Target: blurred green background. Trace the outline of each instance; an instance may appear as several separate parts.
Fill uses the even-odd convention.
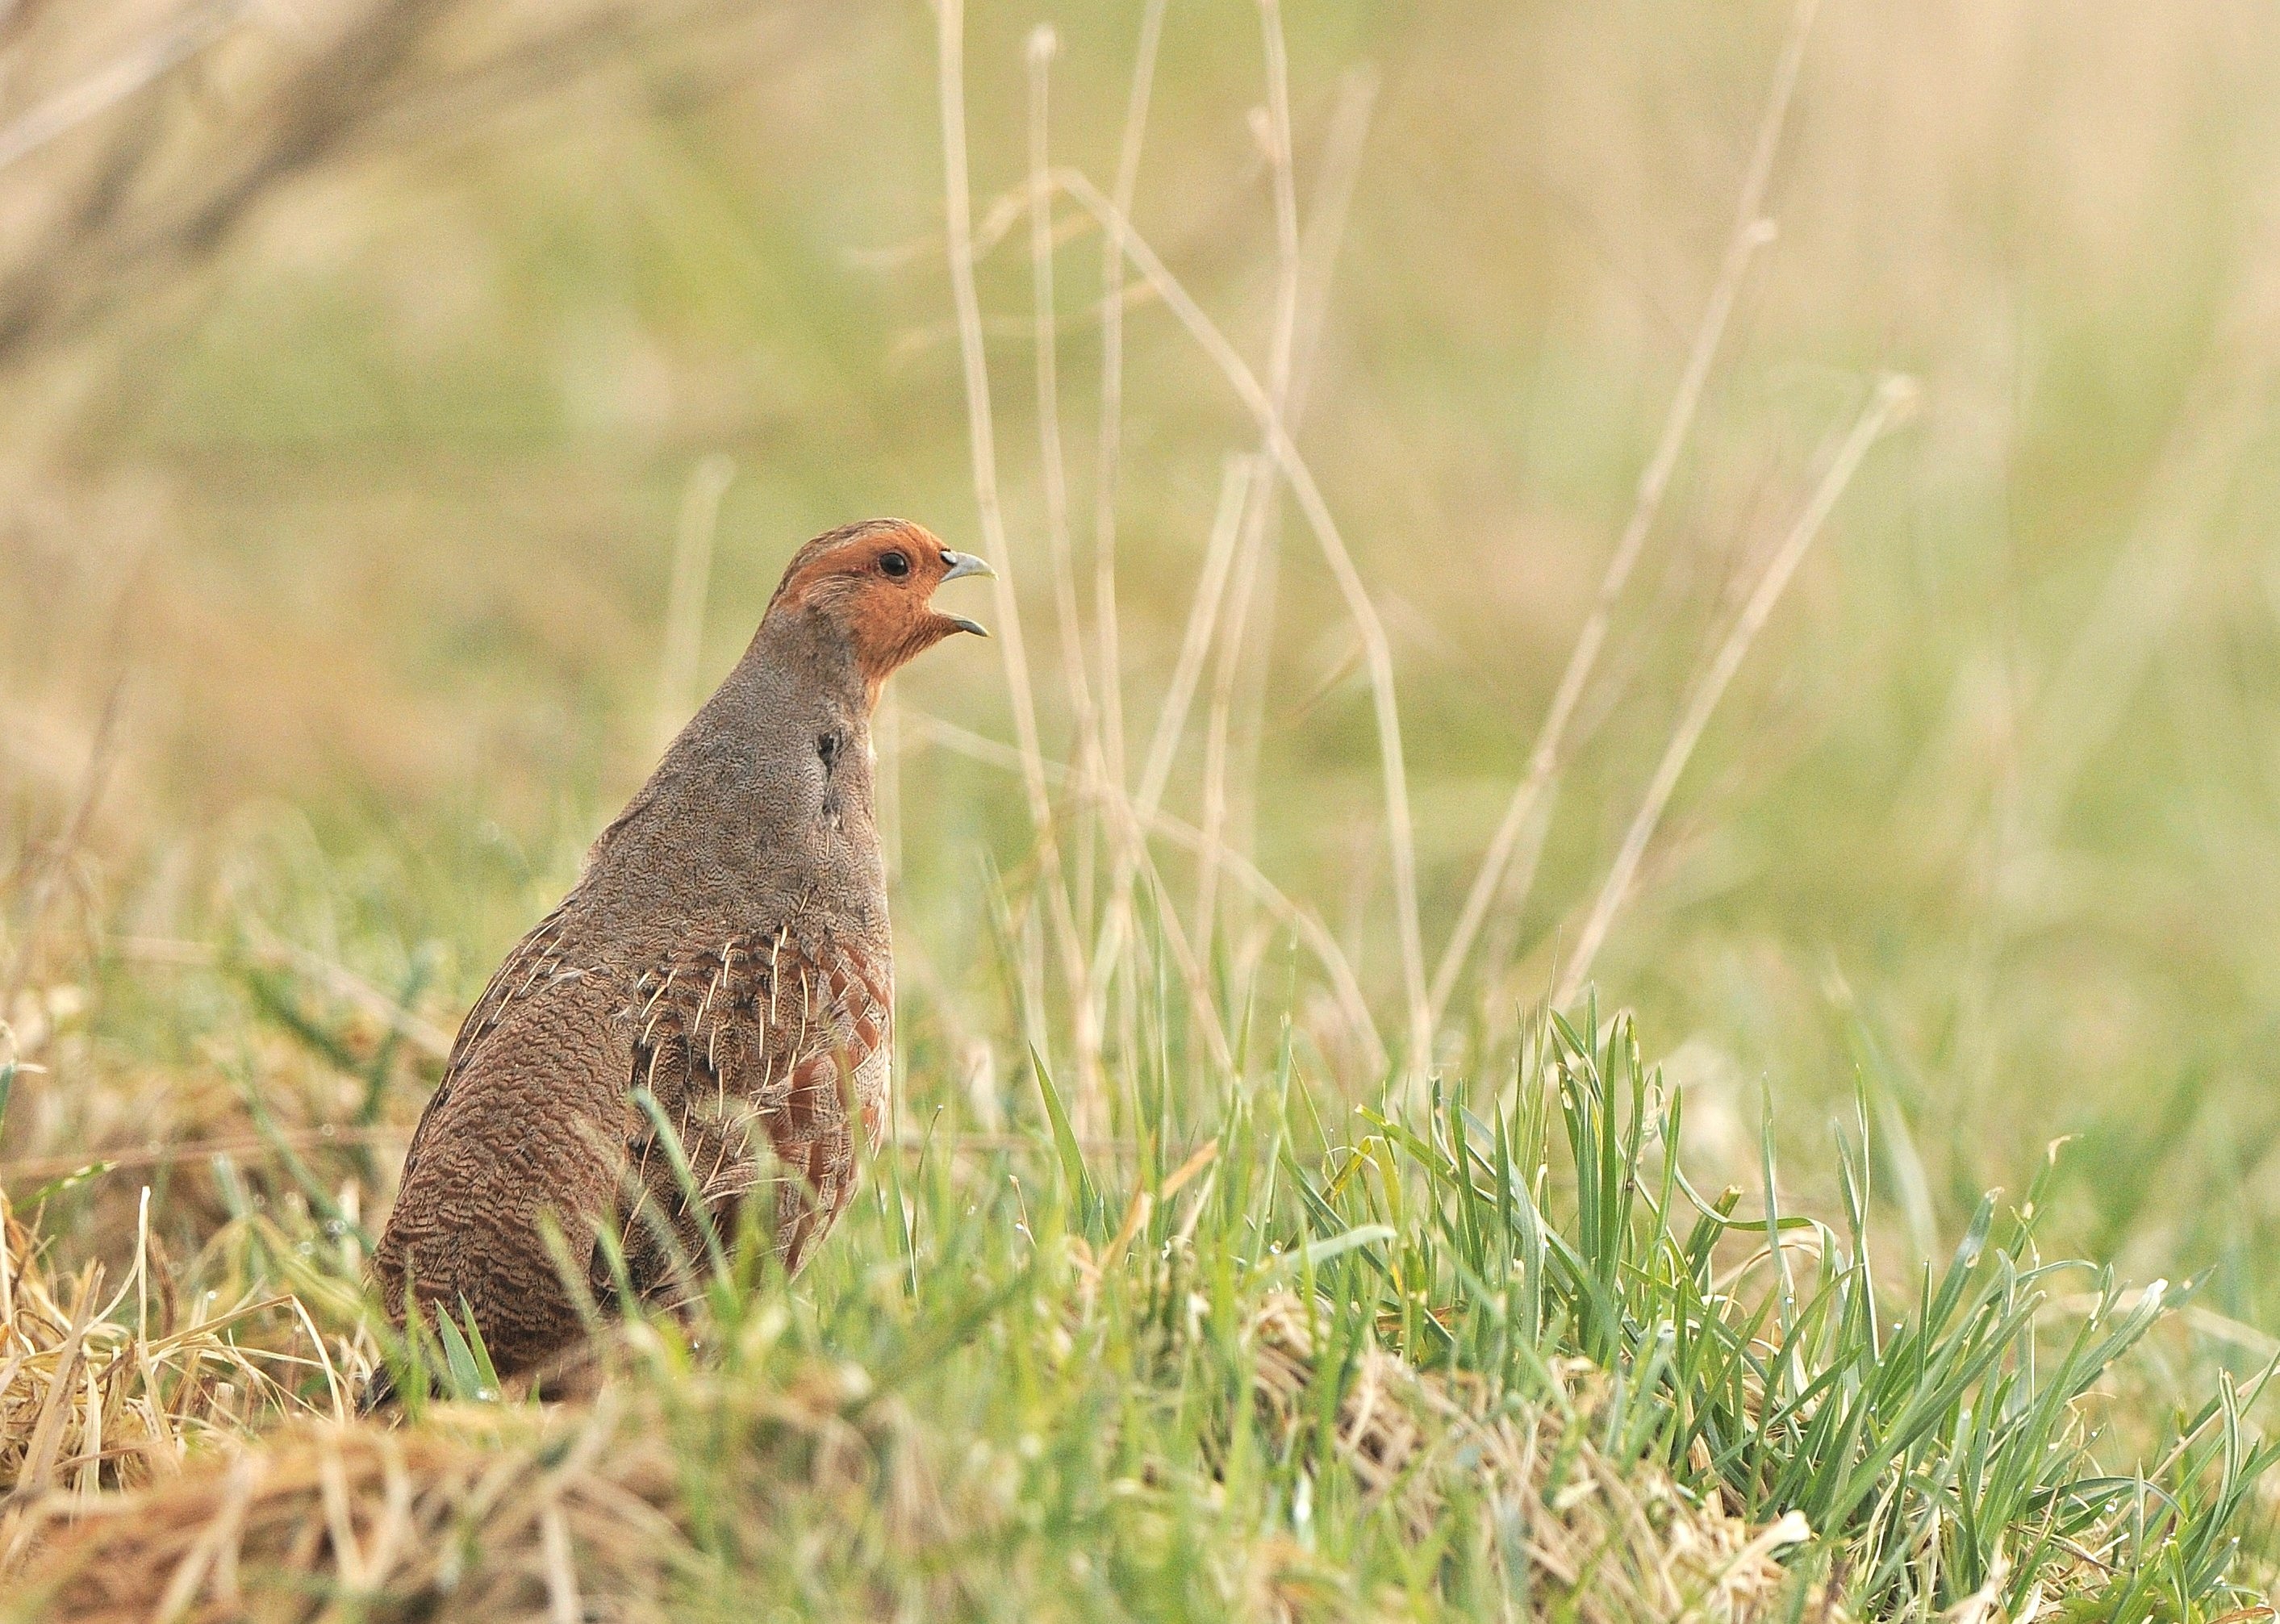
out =
[[[799,540],[831,524],[897,512],[981,547],[945,247],[932,12],[916,3],[627,10],[365,3],[212,13],[210,38],[0,169],[0,862],[9,866],[7,1015],[30,1059],[0,1151],[17,1158],[195,1133],[216,1079],[247,1062],[230,988],[152,955],[258,927],[392,992],[432,962],[416,999],[447,1030],[505,948],[574,876],[582,846],[645,772],[659,740],[660,654],[680,511],[706,458],[727,456],[697,675],[728,668]],[[2021,1187],[2045,1145],[2077,1135],[2062,1186],[2067,1235],[2139,1275],[2218,1266],[2205,1302],[2280,1330],[2268,1258],[2280,1195],[2269,1153],[2280,1004],[2280,19],[2268,5],[1823,0],[1776,158],[1767,211],[1780,234],[1754,261],[1660,520],[1579,719],[1525,909],[1490,922],[1497,974],[1469,976],[1444,1040],[1452,1073],[1499,1069],[1522,1008],[1545,997],[1694,681],[1831,449],[1887,371],[1922,387],[1914,419],[1872,450],[1716,713],[1593,972],[1690,1091],[1689,1124],[1720,1171],[1752,1168],[1763,1090],[1804,1189],[1829,1189],[1828,1122],[1864,1083],[1884,1158],[1884,1186],[1918,1243],[1951,1243],[1986,1184]],[[1299,440],[1388,626],[1407,743],[1429,960],[1439,951],[1631,507],[1734,225],[1738,193],[1791,10],[1782,4],[1291,4],[1290,89],[1302,227],[1339,224]],[[1314,540],[1285,502],[1246,655],[1256,769],[1240,751],[1233,830],[1344,945],[1390,1035],[1401,1025],[1383,812],[1367,681]],[[897,921],[913,1093],[1002,1087],[1008,1113],[1030,1111],[993,958],[981,945],[990,865],[1019,877],[1031,851],[1018,781],[923,727],[1013,737],[1004,671],[988,650],[931,655],[898,681]],[[1249,4],[1171,0],[1136,198],[1137,228],[1262,372],[1275,300],[1273,168],[1254,112],[1267,95],[1258,10]],[[1127,318],[1127,411],[1118,507],[1126,707],[1154,715],[1211,527],[1224,461],[1258,435],[1235,396],[1158,300],[1133,299]],[[1054,159],[1112,181],[1142,7],[1012,7],[977,0],[965,37],[977,219],[1022,182],[1029,30],[1056,28]],[[1044,542],[1025,222],[978,266],[1012,560],[1044,710],[1046,755],[1072,759]],[[186,16],[145,4],[18,3],[0,43],[0,123],[18,121]],[[1090,584],[1101,240],[1078,209],[1056,215],[1064,430],[1080,580]],[[1252,933],[1268,1003],[1309,967]],[[1195,817],[1192,735],[1167,804]],[[1184,900],[1188,859],[1166,848],[1169,894]],[[1342,213],[1337,150],[1360,134]]]

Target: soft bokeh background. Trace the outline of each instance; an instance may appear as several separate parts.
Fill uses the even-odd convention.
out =
[[[920,4],[551,8],[360,0],[248,9],[18,3],[0,12],[0,822],[11,1021],[27,1058],[0,1158],[57,1158],[198,1133],[250,1078],[293,1121],[332,1120],[355,1095],[202,955],[299,953],[311,1008],[358,1015],[340,969],[446,1029],[652,758],[674,540],[706,458],[733,459],[714,536],[697,677],[727,669],[797,541],[845,519],[893,512],[980,547],[944,232],[934,16]],[[1893,1220],[1937,1245],[1985,1184],[2021,1185],[2053,1137],[2081,1135],[2061,1188],[2068,1236],[2146,1275],[2218,1266],[2209,1306],[2275,1330],[2274,1012],[2280,1009],[2280,17],[2255,3],[1822,3],[1773,175],[1777,240],[1760,253],[1564,770],[1537,884],[1457,1003],[1444,1060],[1488,1068],[1574,940],[1694,677],[1882,373],[1913,375],[1921,409],[1872,450],[1712,721],[1594,974],[1684,1083],[1705,1158],[1749,1170],[1764,1089],[1803,1186],[1825,1188],[1830,1113],[1870,1102]],[[1449,4],[1289,7],[1292,126],[1302,227],[1333,215],[1340,129],[1362,131],[1298,436],[1393,638],[1431,956],[1445,936],[1623,525],[1725,249],[1788,5]],[[900,679],[893,735],[909,1092],[1020,1118],[1033,1111],[985,922],[993,865],[1021,892],[1032,843],[1016,779],[943,743],[926,718],[1010,740],[1005,673],[990,650],[956,646]],[[1245,654],[1232,828],[1345,945],[1389,1034],[1400,1029],[1399,973],[1368,689],[1336,590],[1288,504],[1271,558],[1272,627]],[[1174,0],[1136,198],[1139,230],[1262,369],[1276,262],[1259,13],[1249,4]],[[1174,659],[1228,457],[1258,443],[1241,405],[1158,301],[1131,304],[1120,531],[1127,705],[1148,720]],[[1022,178],[1028,31],[1051,21],[1053,153],[1110,184],[1141,8],[982,4],[967,28],[976,218]],[[1073,758],[1044,552],[1026,227],[1017,220],[979,267],[1011,539],[1051,758]],[[1099,235],[1060,208],[1061,382],[1080,576],[1089,580],[1098,359]],[[182,58],[21,152],[22,121],[158,39]],[[1276,1010],[1307,966],[1268,947],[1259,997]],[[1192,743],[1168,802],[1196,815]],[[1188,858],[1163,849],[1169,895],[1190,897]],[[417,1113],[416,1066],[381,1114]]]

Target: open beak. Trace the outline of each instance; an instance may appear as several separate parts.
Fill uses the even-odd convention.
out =
[[[970,576],[994,576],[994,571],[986,561],[974,555],[945,550],[944,557],[949,566],[943,579],[944,582]],[[970,618],[946,617],[961,630],[986,637],[990,635],[986,627]]]

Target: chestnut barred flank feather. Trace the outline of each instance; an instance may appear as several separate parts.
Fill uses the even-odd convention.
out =
[[[762,1195],[757,1223],[788,1270],[797,1270],[845,1207],[857,1177],[858,1139],[876,1140],[886,1100],[893,984],[884,874],[873,810],[868,722],[881,684],[900,665],[954,631],[982,629],[929,607],[936,585],[986,567],[903,520],[874,520],[826,533],[796,553],[748,650],[731,675],[672,743],[652,777],[596,842],[578,886],[509,954],[467,1017],[410,1147],[400,1193],[374,1258],[379,1286],[391,1317],[471,1312],[497,1368],[509,1374],[538,1366],[576,1343],[585,1322],[579,1281],[565,1279],[556,1248],[590,1260],[583,1289],[604,1305],[622,1284],[657,1306],[685,1301],[712,1248],[747,1229],[745,1203]]]

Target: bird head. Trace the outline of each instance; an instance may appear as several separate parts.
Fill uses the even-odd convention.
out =
[[[790,561],[766,611],[766,619],[798,612],[819,616],[851,645],[868,696],[874,699],[887,676],[935,643],[958,632],[988,636],[987,628],[971,619],[938,612],[930,603],[935,589],[947,581],[994,573],[982,558],[952,550],[925,527],[900,520],[874,520],[827,533],[805,544]]]

